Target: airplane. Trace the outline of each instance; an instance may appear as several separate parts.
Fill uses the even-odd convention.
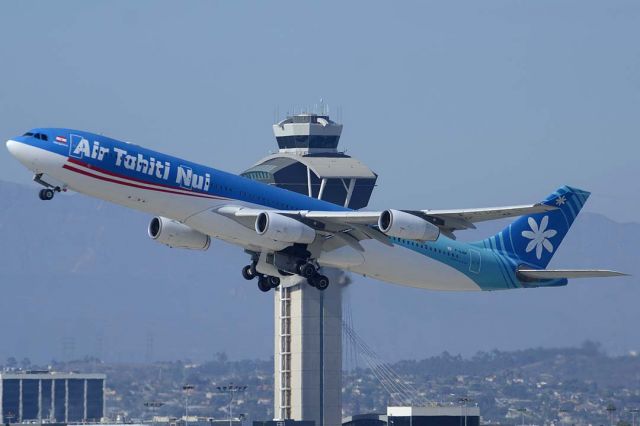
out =
[[[59,128],[36,128],[6,141],[8,151],[34,174],[34,181],[42,185],[40,200],[52,200],[56,192],[71,190],[155,215],[148,226],[148,237],[169,247],[199,250],[207,250],[213,237],[244,248],[252,260],[241,271],[246,280],[257,279],[258,287],[263,292],[306,282],[319,290],[325,290],[330,283],[322,268],[336,268],[399,285],[435,290],[462,291],[481,291],[564,286],[573,278],[621,276],[626,274],[610,270],[545,269],[589,196],[589,192],[564,185],[538,203],[505,207],[444,210],[411,210],[389,209],[382,211],[353,210],[321,200],[90,132]],[[475,228],[475,223],[511,217],[517,218],[500,232],[483,240],[469,243],[456,240],[455,232]]]

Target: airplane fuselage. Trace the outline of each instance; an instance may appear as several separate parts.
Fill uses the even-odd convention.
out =
[[[176,220],[206,235],[255,251],[281,251],[291,244],[261,236],[253,229],[217,212],[218,208],[233,206],[256,209],[338,211],[349,210],[340,206],[199,164],[92,133],[67,129],[35,129],[28,135],[14,138],[7,142],[7,147],[16,158],[36,174],[60,183],[61,187],[145,212]],[[333,247],[328,243],[316,244],[318,265],[338,268],[396,284],[436,290],[471,291],[508,289],[528,286],[517,278],[515,261],[492,250],[450,239],[442,234],[436,241],[428,242],[390,238],[393,247],[374,240],[361,240],[364,252],[347,245]],[[47,139],[33,137],[38,134],[47,135]]]

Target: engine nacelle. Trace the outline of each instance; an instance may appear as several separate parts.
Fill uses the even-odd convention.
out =
[[[277,241],[292,243],[309,244],[313,242],[317,234],[314,229],[295,219],[273,212],[266,211],[261,213],[256,217],[255,229],[258,234]]]
[[[382,212],[378,220],[379,229],[385,234],[392,237],[415,240],[426,241],[433,241],[437,240],[440,234],[439,228],[435,225],[419,217],[412,214],[397,210],[390,209]]]
[[[177,221],[163,217],[154,217],[151,221],[148,228],[148,235],[158,242],[173,248],[182,248],[196,250],[208,250],[211,240],[209,236],[193,229]]]

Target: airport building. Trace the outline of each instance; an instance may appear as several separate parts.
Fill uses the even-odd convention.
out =
[[[438,406],[416,407],[407,406],[401,407],[387,407],[387,426],[480,426],[480,409],[476,406],[463,406]]]
[[[18,372],[0,372],[0,417],[3,423],[42,422],[99,422],[105,415],[105,386],[106,376],[102,374],[61,373],[46,371],[22,371]]]

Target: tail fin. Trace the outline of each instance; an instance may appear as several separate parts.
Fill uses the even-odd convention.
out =
[[[567,186],[563,186],[546,198],[542,203],[551,206],[557,207],[557,210],[521,217],[494,236],[480,242],[486,247],[491,247],[507,253],[511,257],[538,268],[545,268],[548,264],[589,196],[589,192]]]

